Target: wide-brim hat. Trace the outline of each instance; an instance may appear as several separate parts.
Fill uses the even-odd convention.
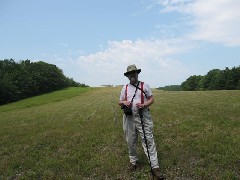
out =
[[[125,77],[126,76],[130,73],[135,71],[139,74],[141,71],[141,69],[137,69],[136,65],[134,63],[133,65],[129,65],[127,68],[127,72],[124,73]]]

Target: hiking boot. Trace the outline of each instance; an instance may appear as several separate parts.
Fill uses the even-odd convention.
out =
[[[131,163],[130,162],[128,169],[130,171],[135,171],[137,167],[137,166]]]
[[[160,168],[153,168],[153,176],[158,180],[164,180],[165,179],[163,175],[160,170]]]
[[[135,171],[136,170],[138,165],[138,161],[137,160],[136,164],[132,164],[130,161],[128,169],[130,171]]]

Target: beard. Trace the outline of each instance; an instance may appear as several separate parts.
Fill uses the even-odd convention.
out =
[[[137,78],[135,76],[131,76],[130,79],[130,83],[132,84],[136,84],[137,82]]]

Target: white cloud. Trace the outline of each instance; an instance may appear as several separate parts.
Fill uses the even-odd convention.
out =
[[[239,12],[240,6],[240,0],[156,0],[155,3],[163,7],[163,9],[161,9],[161,13],[178,12],[189,17],[187,21],[189,28],[192,28],[191,32],[185,36],[192,40],[200,40],[212,42],[218,42],[223,44],[227,46],[240,46],[240,10]]]
[[[164,7],[161,11],[162,13],[167,12],[177,11],[181,12],[184,11],[186,5],[187,5],[193,1],[195,0],[154,0],[154,3]]]
[[[123,84],[127,82],[127,79],[122,75],[126,71],[126,67],[130,64],[136,64],[138,68],[141,68],[142,70],[140,77],[147,82],[152,86],[157,87],[174,83],[181,83],[184,79],[178,76],[175,76],[175,74],[184,74],[185,69],[180,61],[168,58],[175,55],[186,51],[190,48],[188,44],[179,39],[172,39],[170,40],[138,40],[136,41],[124,40],[120,42],[114,41],[110,41],[108,49],[86,56],[81,56],[78,60],[78,64],[81,70],[80,71],[85,72],[85,82],[89,82],[91,86],[98,86],[104,84],[111,84],[115,85],[119,84]]]
[[[195,27],[195,31],[190,35],[191,39],[201,40],[205,40],[215,42],[220,42],[228,46],[236,46],[240,45],[240,33],[239,35],[240,27],[240,0],[212,0],[204,3],[203,1],[198,1],[188,7],[189,12],[193,14],[194,17],[193,24]]]

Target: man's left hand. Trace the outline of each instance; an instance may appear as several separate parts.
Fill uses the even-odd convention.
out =
[[[145,107],[145,105],[140,103],[137,103],[136,106],[140,109]]]

